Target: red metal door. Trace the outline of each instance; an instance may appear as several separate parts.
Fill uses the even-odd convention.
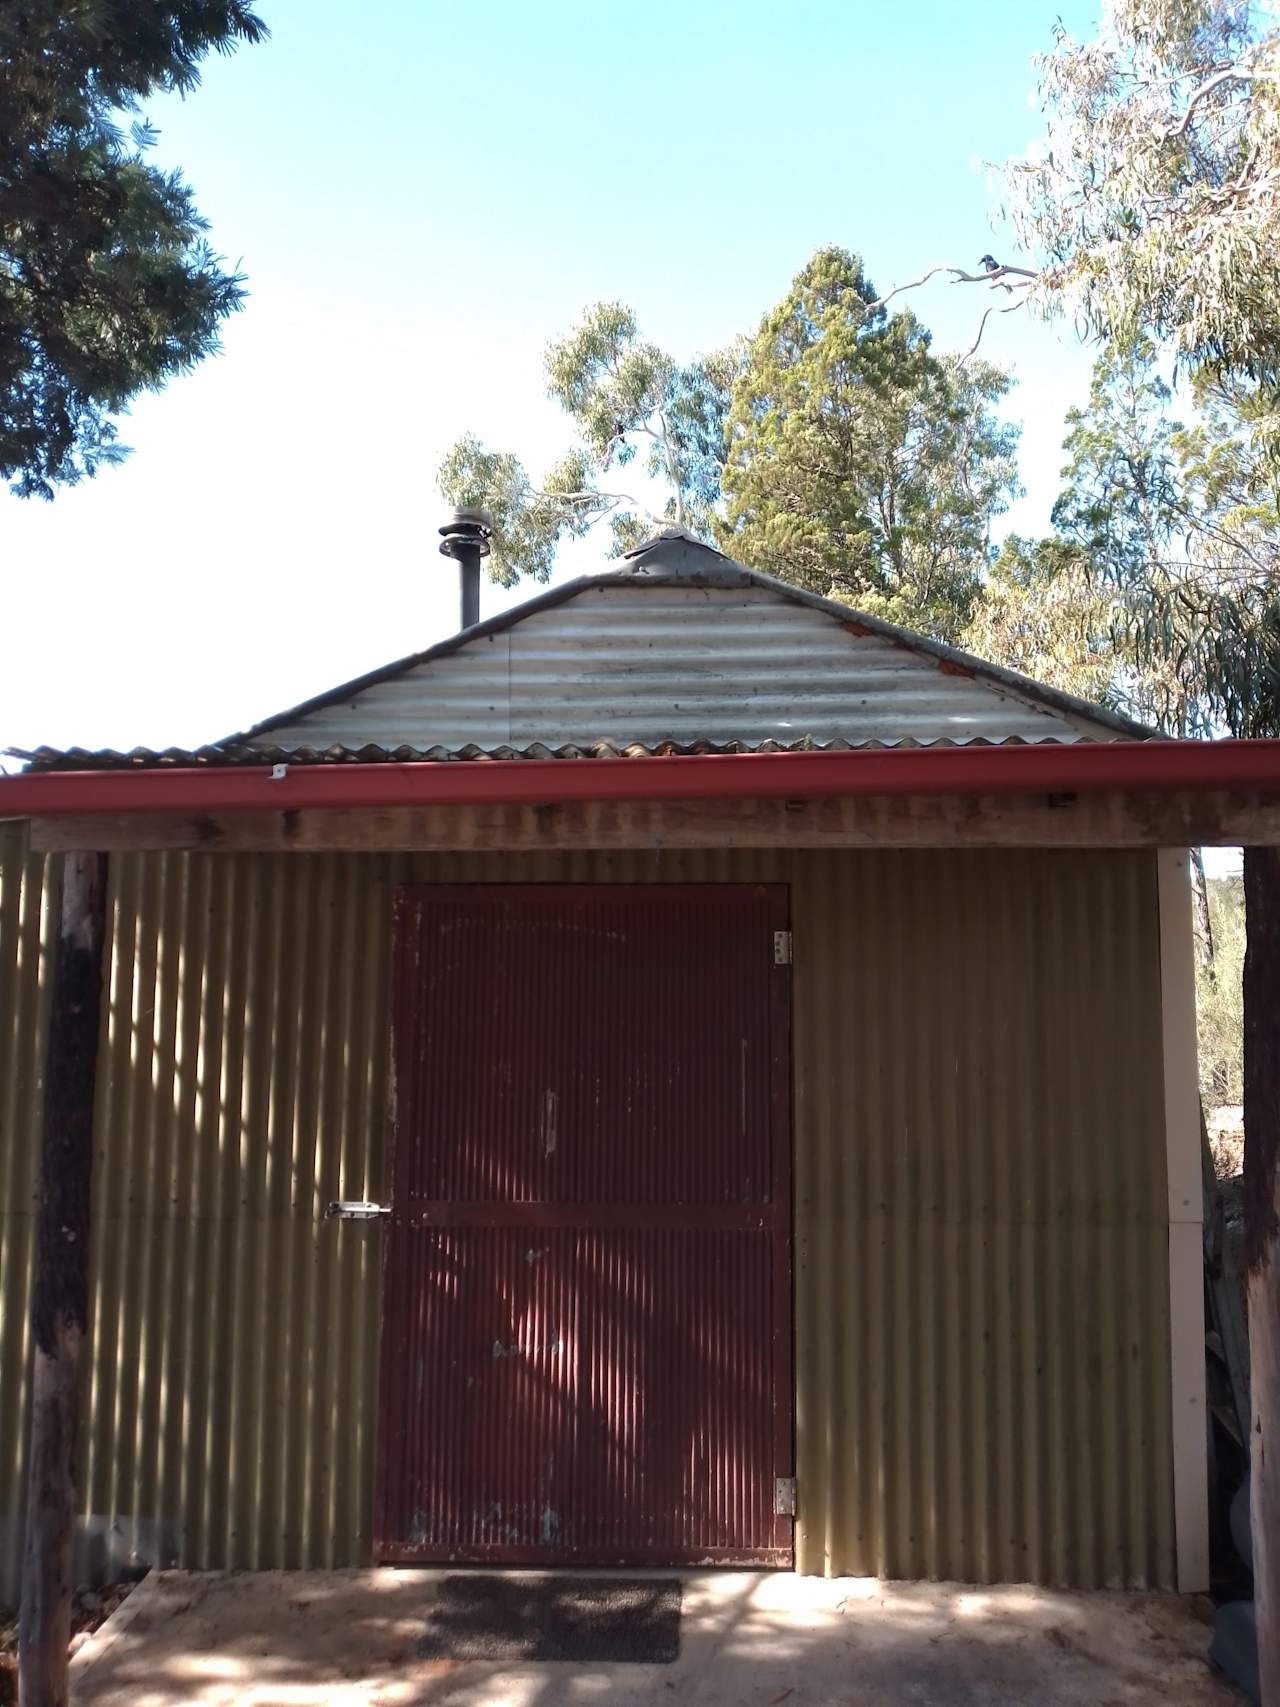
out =
[[[384,1261],[375,1553],[383,1560],[791,1563],[792,1519],[776,1514],[776,1479],[792,1475],[790,1228],[789,968],[774,939],[788,924],[783,886],[411,886],[396,893],[392,1019],[391,1211]]]

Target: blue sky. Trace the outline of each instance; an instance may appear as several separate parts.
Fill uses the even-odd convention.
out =
[[[685,356],[752,327],[818,245],[858,248],[881,291],[941,261],[972,265],[988,247],[1011,258],[983,163],[1019,153],[1036,133],[1031,55],[1049,48],[1055,17],[1091,35],[1097,12],[1048,0],[902,0],[896,5],[709,0],[440,3],[259,0],[273,40],[207,66],[200,91],[147,109],[162,133],[155,158],[186,170],[219,249],[248,272],[251,298],[225,334],[225,354],[136,406],[122,433],[135,450],[128,463],[45,504],[0,496],[5,664],[0,681],[0,744],[167,745],[210,740],[452,630],[457,608],[451,569],[437,556],[435,469],[446,446],[466,428],[542,467],[565,448],[564,421],[543,396],[541,349],[602,296],[631,302],[647,335]],[[1018,376],[1008,413],[1024,423],[1024,498],[1011,519],[1024,531],[1044,526],[1055,491],[1064,409],[1084,396],[1090,359],[1068,330],[1010,317],[989,323],[984,351]],[[944,348],[971,343],[985,293],[938,281],[909,300]],[[561,574],[600,566],[604,538],[566,553]],[[487,585],[486,613],[511,599]]]

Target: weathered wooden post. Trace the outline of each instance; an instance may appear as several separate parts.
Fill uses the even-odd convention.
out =
[[[87,1324],[90,1187],[95,1073],[102,989],[105,924],[105,858],[96,854],[75,853],[64,855],[61,906],[52,974],[50,1014],[44,1077],[32,1302],[34,1356],[29,1463],[29,1488],[19,1634],[19,1699],[23,1707],[65,1707],[68,1697],[72,1535],[76,1504],[76,1458],[80,1411],[79,1352]]]
[[[1280,1196],[1280,847],[1246,848],[1243,858],[1247,941],[1244,972],[1244,1198],[1252,1404],[1251,1455],[1252,1487],[1251,1530],[1262,1702],[1265,1707],[1280,1707]]]

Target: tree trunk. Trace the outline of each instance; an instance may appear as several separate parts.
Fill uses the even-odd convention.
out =
[[[1195,939],[1197,959],[1200,966],[1213,970],[1215,957],[1215,948],[1202,851],[1195,847],[1191,852],[1192,881],[1196,923]]]
[[[1244,972],[1244,1231],[1248,1279],[1252,1409],[1251,1448],[1252,1484],[1251,1524],[1262,1703],[1267,1707],[1280,1707],[1280,1207],[1277,1165],[1280,1158],[1280,848],[1247,848],[1243,854],[1247,941]]]
[[[44,1082],[32,1302],[33,1372],[28,1501],[19,1638],[19,1698],[23,1707],[65,1707],[68,1697],[72,1535],[77,1499],[75,1480],[80,1407],[79,1354],[87,1323],[89,1217],[95,1065],[98,1041],[105,925],[105,859],[96,853],[64,855],[61,911],[54,960]]]

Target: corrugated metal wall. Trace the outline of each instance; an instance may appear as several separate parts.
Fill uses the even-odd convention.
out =
[[[1095,1585],[1173,1584],[1167,1232],[1155,867],[1149,855],[938,853],[815,858],[806,904],[797,910],[798,1345],[803,1569]]]
[[[380,1193],[389,894],[393,881],[786,881],[792,883],[795,953],[798,1562],[801,1570],[1171,1586],[1173,1578],[1165,1177],[1154,858],[1130,853],[790,853],[714,852],[501,856],[112,856],[111,974],[97,1118],[90,1427],[84,1468],[89,1535],[100,1560],[131,1549],[196,1567],[352,1564],[369,1556],[379,1231],[320,1219],[327,1198]],[[0,906],[0,1276],[0,1544],[0,1599],[15,1595],[20,1509],[25,1315],[39,1036],[40,867],[7,832]]]
[[[25,1490],[22,1449],[29,1409],[29,1289],[31,1273],[36,1146],[41,1104],[42,1047],[47,1021],[47,980],[43,975],[54,917],[45,883],[54,861],[27,854],[24,825],[0,822],[0,1605],[16,1601]]]

